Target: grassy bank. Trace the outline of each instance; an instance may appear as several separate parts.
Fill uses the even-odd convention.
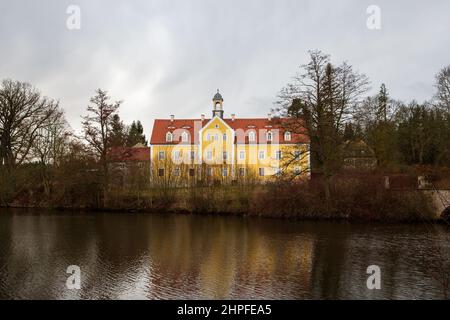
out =
[[[262,185],[197,186],[193,187],[128,189],[123,186],[111,186],[107,193],[102,193],[94,183],[86,187],[78,186],[60,188],[50,193],[39,187],[23,189],[16,193],[8,205],[14,207],[37,207],[69,209],[154,212],[156,211],[199,214],[215,214],[244,215],[281,218],[312,219],[337,219],[394,222],[426,221],[437,220],[436,211],[430,198],[420,191],[388,190],[384,188],[381,176],[374,175],[361,177],[341,177],[333,179],[331,183],[331,197],[326,200],[321,180],[293,182],[276,181]]]

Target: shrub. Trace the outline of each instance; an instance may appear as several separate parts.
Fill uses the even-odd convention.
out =
[[[382,176],[375,175],[357,176],[336,176],[332,181],[332,197],[327,201],[323,191],[322,182],[319,178],[312,181],[293,182],[279,181],[270,184],[254,193],[249,214],[262,216],[281,217],[316,218],[327,218],[367,220],[400,221],[414,221],[433,218],[433,211],[432,201],[424,194],[415,190],[405,191],[386,190],[383,185]]]

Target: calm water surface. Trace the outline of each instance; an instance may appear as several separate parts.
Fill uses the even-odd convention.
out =
[[[443,298],[439,272],[434,267],[439,261],[436,254],[438,247],[447,258],[450,253],[449,228],[445,226],[367,224],[355,224],[331,222],[308,222],[252,218],[145,214],[80,214],[0,210],[0,299],[212,299],[220,298],[265,299],[402,299],[407,298],[420,299]],[[374,264],[380,266],[382,273],[382,290],[369,291],[366,286],[366,267]],[[82,290],[68,290],[65,285],[67,277],[66,270],[69,265],[79,265],[82,273]]]

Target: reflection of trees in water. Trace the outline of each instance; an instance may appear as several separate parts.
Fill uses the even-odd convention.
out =
[[[147,230],[144,228],[143,221],[139,215],[114,214],[101,214],[97,213],[92,218],[92,227],[97,237],[96,241],[97,253],[95,261],[91,265],[87,265],[85,269],[87,274],[83,282],[82,298],[107,298],[116,299],[132,297],[135,298],[144,298],[148,276],[148,269],[146,256],[147,252]]]
[[[314,268],[314,298],[343,299],[353,298],[358,299],[418,299],[441,298],[441,289],[430,277],[430,267],[437,258],[432,249],[437,241],[442,245],[443,241],[436,238],[430,243],[427,228],[422,225],[400,225],[378,224],[363,225],[347,224],[343,227],[336,228],[336,224],[331,224],[329,229],[322,226],[318,237],[322,239],[316,247],[316,258]],[[382,290],[368,290],[366,284],[367,277],[366,268],[370,265],[378,265],[381,269]],[[438,227],[438,232],[442,235],[443,229]],[[447,257],[450,252],[447,250]]]
[[[428,232],[426,243],[427,253],[421,252],[423,259],[423,263],[428,275],[435,281],[440,289],[441,294],[440,298],[449,299],[450,295],[450,236],[448,232],[449,225],[446,226],[447,232],[443,231],[443,227],[431,224],[427,226]]]
[[[450,253],[447,234],[438,226],[434,237],[421,225],[363,225],[322,222],[301,222],[271,219],[250,219],[210,216],[107,214],[79,215],[59,214],[39,215],[20,214],[0,216],[0,298],[261,298],[425,298],[442,297],[438,281],[429,274],[436,256],[431,249],[438,241],[447,259]],[[82,291],[65,290],[66,269],[71,264],[78,264],[82,270]],[[369,291],[366,286],[366,267],[371,264],[380,265],[382,273],[382,290]]]
[[[95,261],[96,253],[94,233],[90,229],[85,229],[82,237],[79,237],[79,231],[72,227],[77,225],[77,219],[81,219],[81,224],[85,225],[85,217],[49,215],[41,216],[26,214],[19,210],[20,214],[3,216],[2,225],[7,222],[9,233],[6,240],[4,234],[0,234],[1,240],[1,247],[8,246],[8,253],[1,255],[5,260],[0,263],[4,269],[2,273],[2,287],[6,288],[4,292],[8,295],[14,294],[14,298],[36,298],[47,299],[52,298],[77,297],[77,291],[65,291],[66,269],[70,264],[91,265]],[[70,241],[77,238],[77,246]]]
[[[312,298],[332,299],[337,298],[339,293],[342,289],[341,272],[344,270],[347,247],[347,234],[346,230],[347,226],[343,225],[339,228],[334,228],[334,224],[323,224],[318,236],[319,242],[316,247],[314,265],[312,277],[313,281],[313,287]]]

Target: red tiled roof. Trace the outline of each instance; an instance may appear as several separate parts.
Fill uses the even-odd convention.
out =
[[[280,144],[285,143],[309,143],[310,139],[306,134],[292,133],[291,136],[291,141],[284,141],[284,131],[292,131],[287,129],[289,127],[289,119],[283,118],[273,118],[270,121],[266,118],[235,118],[235,120],[229,119],[222,119],[235,131],[239,129],[243,130],[243,132],[247,132],[251,130],[256,130],[256,143],[266,143],[266,136],[265,132],[272,131],[274,135],[272,141],[279,141]],[[184,130],[189,133],[189,137],[194,137],[189,141],[193,144],[198,142],[198,131],[207,124],[211,119],[182,119],[155,119],[150,142],[151,145],[162,144],[178,144],[181,140],[181,134]],[[175,137],[173,142],[166,142],[166,136],[167,132],[175,132],[177,136]],[[237,143],[243,143],[242,139],[237,138]],[[248,133],[245,137],[245,143],[248,143]],[[279,136],[276,135],[276,129],[278,129]],[[302,126],[302,129],[306,133],[306,131]],[[301,130],[294,130],[298,132]]]
[[[150,162],[150,147],[114,147],[109,150],[108,155],[108,161],[115,162]]]

